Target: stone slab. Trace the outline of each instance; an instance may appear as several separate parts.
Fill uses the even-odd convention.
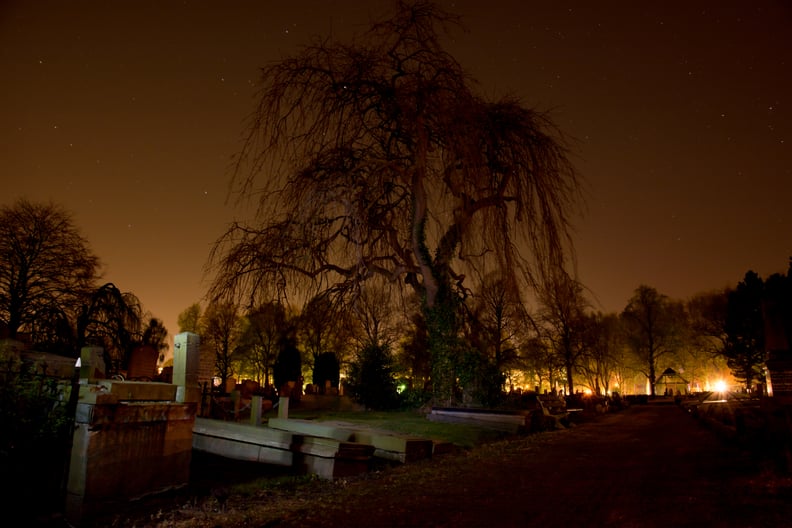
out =
[[[501,414],[481,412],[472,412],[462,409],[433,409],[427,417],[430,421],[449,423],[456,423],[479,426],[484,428],[502,431],[515,434],[527,430],[530,424],[530,416],[519,414]]]
[[[327,438],[331,438],[338,441],[352,441],[355,431],[346,427],[340,427],[336,425],[308,420],[275,418],[270,418],[267,423],[270,428],[288,431],[295,434]]]
[[[292,440],[292,434],[285,431],[271,429],[267,427],[256,427],[252,425],[199,418],[196,418],[192,433],[192,445],[194,449],[233,459],[285,466],[293,465]]]
[[[207,436],[221,437],[241,442],[288,449],[292,443],[292,432],[266,427],[258,427],[241,423],[227,422],[202,418],[196,418],[192,433]]]

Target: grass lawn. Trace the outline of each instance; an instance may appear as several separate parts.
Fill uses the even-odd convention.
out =
[[[428,420],[425,414],[415,411],[392,411],[388,412],[380,411],[302,411],[296,410],[289,413],[289,418],[322,421],[339,421],[362,424],[374,428],[440,441],[446,441],[464,448],[469,448],[503,438],[508,435],[505,433],[485,428],[462,424],[439,423]]]

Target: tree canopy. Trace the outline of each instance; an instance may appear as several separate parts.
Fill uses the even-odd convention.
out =
[[[91,251],[88,243],[76,227],[70,214],[63,208],[52,203],[35,203],[22,199],[9,206],[0,207],[0,320],[7,328],[9,338],[16,338],[18,331],[30,331],[35,328],[43,334],[51,333],[52,329],[42,327],[42,313],[58,315],[45,320],[62,321],[70,319],[74,307],[79,306],[94,288],[94,283],[98,275],[99,260]]]
[[[658,361],[674,352],[680,347],[683,330],[686,325],[684,307],[680,302],[675,301],[660,293],[654,288],[642,284],[637,288],[621,316],[628,346],[634,355],[643,363],[644,373],[650,385],[650,394],[654,396],[657,377]]]
[[[395,17],[374,25],[362,39],[350,45],[318,40],[297,55],[263,67],[263,89],[234,179],[236,189],[259,196],[259,223],[251,226],[233,225],[217,244],[214,255],[218,270],[214,292],[254,293],[305,278],[342,291],[377,273],[391,279],[401,278],[424,294],[431,307],[443,282],[462,279],[459,269],[486,256],[503,268],[529,270],[528,261],[561,262],[569,209],[576,196],[577,180],[555,127],[544,114],[525,108],[513,98],[490,102],[477,95],[460,65],[441,47],[438,28],[455,19],[428,2],[400,3]]]
[[[465,293],[466,269],[497,269],[511,284],[532,278],[539,270],[563,266],[570,212],[578,197],[578,180],[560,133],[547,115],[525,107],[514,97],[491,101],[481,96],[459,63],[441,45],[440,31],[458,20],[429,2],[399,2],[394,16],[378,23],[352,44],[317,39],[296,55],[263,67],[261,95],[231,183],[234,191],[259,197],[257,221],[233,224],[216,244],[210,262],[216,273],[211,295],[267,300],[291,287],[310,287],[343,298],[357,295],[361,283],[376,275],[410,285],[423,299],[424,309],[444,311],[428,318],[430,335],[438,335],[436,325],[449,327],[441,341],[458,332],[453,299]]]

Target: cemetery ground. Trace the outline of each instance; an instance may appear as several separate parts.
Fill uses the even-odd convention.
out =
[[[234,463],[196,454],[195,469],[190,486],[174,493],[132,502],[116,510],[111,516],[97,520],[96,526],[141,527],[318,527],[429,526],[433,527],[528,526],[554,527],[579,525],[628,527],[691,526],[737,527],[788,526],[792,517],[792,477],[777,470],[776,463],[759,449],[750,450],[727,440],[673,404],[635,405],[623,411],[592,417],[569,429],[494,440],[490,435],[478,438],[476,428],[450,427],[461,443],[474,442],[478,445],[413,464],[383,467],[364,475],[330,482],[310,477],[295,477],[282,470]],[[403,420],[402,427],[410,427],[410,420]]]

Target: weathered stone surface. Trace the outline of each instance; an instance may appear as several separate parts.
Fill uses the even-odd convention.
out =
[[[91,404],[81,403],[78,407],[78,420],[75,425],[69,475],[67,483],[67,516],[72,523],[79,523],[83,516],[102,511],[107,505],[120,500],[126,500],[188,484],[192,445],[191,437],[195,412],[195,404],[125,402]]]
[[[340,421],[322,421],[321,425],[352,431],[351,440],[357,443],[371,445],[376,449],[373,456],[403,463],[416,461],[431,457],[433,449],[431,440],[371,427],[363,424]]]
[[[530,425],[530,414],[509,414],[474,411],[466,409],[433,409],[427,417],[430,421],[452,423],[463,423],[516,434],[517,433],[526,431]]]
[[[109,395],[119,401],[175,401],[176,389],[176,385],[163,383],[113,380],[98,380],[93,390],[90,385],[86,387],[86,390],[91,390],[95,397],[105,396]],[[109,399],[102,400],[98,398],[97,403],[109,403]]]
[[[775,351],[770,353],[766,363],[768,370],[768,376],[772,391],[772,396],[778,400],[787,403],[792,403],[792,352],[788,351]]]
[[[292,448],[295,455],[294,462],[295,466],[303,471],[311,473],[328,480],[361,474],[369,470],[372,456],[375,450],[373,446],[352,442],[339,441],[329,438],[295,435]]]
[[[369,444],[375,447],[374,456],[403,463],[413,462],[431,457],[433,450],[433,444],[431,440],[409,436],[386,433],[386,432],[363,430],[356,430],[354,436],[354,441],[365,444]]]
[[[293,462],[291,447],[293,435],[289,432],[244,424],[197,418],[192,433],[192,445],[194,449],[234,459],[285,466],[291,466]]]
[[[199,376],[200,356],[200,338],[196,333],[184,332],[174,336],[174,347],[173,384],[178,386],[176,394],[176,402],[195,402],[200,401]]]
[[[327,438],[331,438],[340,441],[352,441],[355,430],[321,422],[306,420],[275,418],[269,418],[268,425],[270,428],[284,430],[296,434]]]

